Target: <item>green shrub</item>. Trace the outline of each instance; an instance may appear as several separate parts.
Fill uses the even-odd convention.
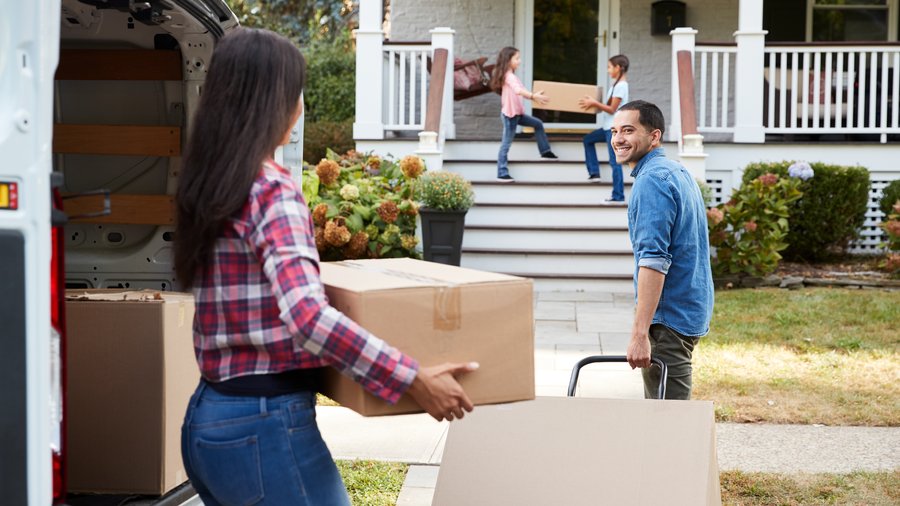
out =
[[[879,208],[885,216],[889,216],[892,212],[892,208],[900,199],[900,178],[889,183],[883,190],[883,194],[879,203]]]
[[[315,164],[326,156],[327,152],[330,148],[336,152],[343,153],[354,148],[355,144],[352,134],[352,120],[339,122],[323,121],[304,123],[304,135],[303,158],[307,163]]]
[[[307,62],[307,81],[304,93],[304,102],[306,107],[305,120],[310,123],[323,122],[341,122],[354,119],[355,113],[355,51],[348,35],[336,38],[332,41],[313,41],[303,52]]]
[[[855,239],[865,221],[870,183],[868,170],[862,167],[854,167],[812,163],[814,176],[801,182],[800,188],[804,196],[790,205],[790,230],[786,239],[788,246],[784,253],[785,258],[797,260],[819,261],[843,251],[851,240]],[[743,179],[745,184],[768,172],[784,177],[788,176],[788,170],[793,161],[766,163],[752,163],[745,168]]]
[[[787,245],[785,241],[789,228],[789,205],[801,197],[799,178],[781,177],[768,173],[744,184],[733,192],[731,200],[707,211],[708,224],[710,233],[710,245],[716,248],[716,255],[711,266],[715,275],[734,274],[744,274],[754,276],[763,276],[774,271],[781,257],[779,251],[784,250]]]

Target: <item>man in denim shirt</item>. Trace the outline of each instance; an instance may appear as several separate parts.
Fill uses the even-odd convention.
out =
[[[649,367],[651,354],[668,365],[667,399],[690,399],[692,367],[691,362],[692,352],[699,338],[708,332],[714,297],[710,261],[706,209],[698,185],[683,166],[666,158],[660,145],[664,127],[664,117],[658,107],[645,101],[633,101],[621,107],[615,115],[612,132],[617,161],[632,168],[633,186],[628,208],[629,233],[635,257],[635,283],[637,307],[627,357],[632,368],[642,367],[646,398],[652,398],[659,381],[659,370]]]

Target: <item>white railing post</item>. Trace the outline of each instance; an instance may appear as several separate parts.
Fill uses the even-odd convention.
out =
[[[680,160],[683,165],[693,177],[702,181],[706,181],[706,161],[708,154],[704,152],[703,141],[703,136],[700,134],[685,134],[683,138],[679,155]]]
[[[678,51],[685,50],[691,53],[693,62],[693,57],[695,45],[695,38],[698,31],[689,27],[680,27],[669,32],[672,38],[671,75],[671,110],[667,135],[667,140],[671,142],[677,141],[681,144],[681,122],[680,99],[677,56]]]
[[[765,139],[765,131],[763,125],[763,79],[765,40],[766,31],[762,29],[763,0],[739,0],[739,29],[734,34],[737,45],[737,55],[735,73],[735,119],[734,142],[743,143],[763,143]]]
[[[432,50],[439,48],[443,48],[448,51],[447,70],[445,76],[444,93],[441,116],[441,131],[438,141],[441,145],[444,139],[455,139],[456,135],[454,116],[453,83],[453,76],[454,54],[453,48],[455,31],[448,27],[437,27],[429,31],[431,32]]]
[[[383,60],[382,0],[359,0],[359,27],[356,31],[356,114],[353,130],[353,139],[384,139],[384,131],[382,114]]]

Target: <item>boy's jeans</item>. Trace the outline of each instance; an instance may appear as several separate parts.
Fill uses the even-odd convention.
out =
[[[501,113],[501,120],[503,124],[503,135],[500,149],[498,157],[498,166],[497,177],[509,175],[508,166],[508,153],[515,134],[517,125],[529,126],[534,128],[539,151],[543,155],[551,150],[547,136],[544,130],[543,121],[525,114],[512,117],[507,117]]]

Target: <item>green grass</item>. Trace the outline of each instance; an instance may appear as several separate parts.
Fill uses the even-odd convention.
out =
[[[388,506],[395,505],[408,469],[408,465],[401,463],[360,460],[340,460],[336,463],[347,488],[353,506]]]
[[[849,425],[900,426],[900,292],[815,288],[796,291],[777,289],[740,290],[717,292],[715,310],[709,335],[701,340],[694,354],[694,398],[712,400],[716,405],[717,420],[722,421]]]

